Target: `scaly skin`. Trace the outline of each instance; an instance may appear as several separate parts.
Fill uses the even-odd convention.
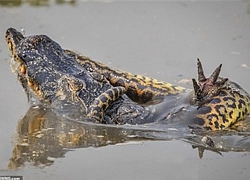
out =
[[[250,98],[248,93],[235,83],[230,81],[226,78],[220,78],[219,74],[221,70],[221,65],[217,68],[209,78],[205,77],[201,63],[198,58],[197,67],[198,65],[198,83],[193,79],[196,103],[199,107],[202,106],[202,108],[198,110],[196,117],[196,122],[204,128],[206,129],[215,130],[223,129],[230,126],[236,122],[244,119],[250,114]],[[99,73],[105,76],[113,86],[122,86],[126,89],[126,93],[130,98],[139,103],[151,101],[158,96],[166,96],[172,94],[184,93],[185,89],[181,87],[172,85],[172,84],[159,81],[154,79],[117,70],[115,70],[91,59],[85,56],[81,56],[69,50],[64,50],[67,54],[75,58],[77,62],[89,71]]]
[[[45,35],[41,35],[25,37],[19,32],[12,28],[9,28],[6,33],[6,39],[13,58],[18,65],[15,71],[28,96],[31,90],[43,102],[52,102],[59,97],[62,98],[61,94],[69,98],[72,103],[79,101],[87,117],[94,119],[98,122],[122,124],[126,123],[135,124],[141,124],[151,122],[148,117],[152,112],[147,109],[144,104],[140,105],[134,103],[147,103],[161,96],[175,95],[179,97],[188,95],[184,88],[150,78],[112,69],[100,63],[94,61],[85,56],[81,56],[71,51],[62,49],[58,44]],[[217,68],[209,78],[205,78],[200,61],[198,59],[198,82],[193,79],[194,92],[188,94],[189,103],[183,104],[182,108],[186,108],[187,117],[192,117],[192,121],[188,125],[192,128],[200,128],[208,130],[218,130],[227,128],[236,122],[244,119],[250,114],[250,99],[248,93],[243,90],[239,85],[230,81],[226,78],[220,78],[219,75],[221,69],[221,65]],[[174,115],[177,117],[178,113]]]
[[[95,72],[101,74],[110,81],[110,83],[114,86],[121,86],[125,88],[126,92],[127,95],[134,101],[140,103],[146,103],[153,100],[155,98],[159,96],[164,96],[182,93],[185,89],[185,88],[179,86],[175,86],[169,83],[165,82],[159,81],[155,79],[139,75],[132,74],[132,73],[115,70],[109,67],[108,67],[101,63],[94,61],[89,58],[85,56],[81,56],[71,51],[65,49],[65,53],[74,58],[81,65],[90,72]]]
[[[31,98],[33,94],[43,103],[52,104],[63,106],[72,106],[72,110],[78,108],[80,112],[86,116],[86,120],[94,122],[113,124],[123,124],[127,123],[136,124],[146,123],[150,112],[146,109],[129,99],[124,93],[125,91],[123,87],[113,87],[105,78],[98,74],[90,73],[82,67],[73,59],[67,56],[63,51],[60,46],[45,35],[25,37],[19,32],[12,28],[9,28],[6,33],[6,39],[13,58],[15,62],[14,70],[17,74],[18,78],[26,92],[29,98]],[[116,113],[122,111],[125,109],[130,109],[130,112]]]

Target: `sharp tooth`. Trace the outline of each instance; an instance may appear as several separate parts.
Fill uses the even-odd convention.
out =
[[[21,65],[20,68],[21,73],[26,74],[26,67],[23,65]]]
[[[20,71],[20,63],[16,62],[14,58],[12,56],[10,63],[10,67],[11,65],[12,72],[17,73]]]
[[[14,64],[15,61],[13,57],[11,59],[11,64]]]

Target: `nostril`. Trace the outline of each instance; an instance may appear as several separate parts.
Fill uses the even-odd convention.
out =
[[[5,38],[9,40],[10,39],[9,35],[10,37],[10,33],[8,29],[6,32]]]

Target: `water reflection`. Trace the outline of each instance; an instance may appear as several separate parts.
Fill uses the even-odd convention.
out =
[[[9,165],[9,169],[14,169],[24,165],[25,162],[31,162],[35,165],[40,165],[42,164],[49,165],[53,163],[53,159],[61,157],[69,150],[75,148],[90,147],[88,146],[97,147],[105,146],[111,144],[121,143],[131,139],[128,135],[129,131],[111,127],[109,128],[101,126],[95,126],[86,124],[82,124],[74,121],[68,121],[62,118],[57,116],[50,110],[40,106],[31,107],[23,118],[18,122],[17,129],[16,145],[15,145]]]
[[[48,166],[52,164],[56,158],[62,158],[67,152],[76,148],[99,147],[130,141],[151,140],[162,140],[166,141],[174,139],[182,139],[190,144],[194,149],[198,148],[199,156],[201,158],[205,150],[213,151],[219,154],[222,152],[233,151],[241,152],[245,151],[250,152],[250,144],[249,131],[241,132],[241,134],[235,131],[225,132],[212,132],[208,135],[213,139],[214,147],[210,146],[202,140],[205,135],[203,134],[195,135],[182,131],[178,131],[171,129],[165,129],[159,130],[142,126],[110,126],[89,124],[68,120],[58,116],[49,109],[47,109],[42,106],[36,106],[30,108],[24,117],[18,122],[14,148],[8,165],[9,169],[14,169],[23,166],[27,163],[37,166]]]
[[[196,149],[197,147],[199,156],[201,159],[204,155],[204,151],[207,150],[212,151],[221,155],[222,155],[222,152],[227,152],[231,151],[236,152],[250,152],[250,117],[249,117],[245,120],[237,123],[227,130],[221,131],[205,132],[199,133],[198,132],[196,136],[188,137],[184,138],[184,140],[192,145],[192,148]],[[205,143],[203,139],[207,136],[212,139],[213,146],[212,147]]]
[[[5,6],[12,7],[17,6],[21,6],[23,4],[28,4],[32,6],[48,6],[53,2],[57,4],[62,4],[66,3],[71,4],[75,4],[76,2],[76,0],[53,0],[55,1],[51,0],[0,0],[0,5]]]

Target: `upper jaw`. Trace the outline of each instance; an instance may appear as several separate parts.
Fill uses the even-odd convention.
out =
[[[6,36],[5,37],[8,44],[9,45],[13,45],[11,46],[19,44],[22,39],[24,39],[24,37],[22,33],[13,28],[8,28],[6,32]]]
[[[7,29],[5,37],[6,41],[8,45],[9,50],[11,51],[12,57],[16,60],[18,48],[21,43],[25,38],[22,33],[13,28],[8,28],[10,29]]]

